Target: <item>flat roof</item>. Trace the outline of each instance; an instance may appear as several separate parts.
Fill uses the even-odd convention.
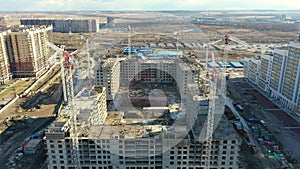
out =
[[[287,55],[288,51],[288,50],[275,49],[274,52],[275,53],[283,56]]]
[[[31,139],[25,146],[25,148],[29,148],[33,147],[33,148],[37,146],[41,141],[41,139]]]
[[[239,62],[230,62],[231,65],[236,68],[243,68],[244,66]]]
[[[214,118],[214,125],[215,129],[213,133],[213,139],[229,140],[234,139],[238,139],[238,137],[237,133],[234,129],[231,123],[230,124],[227,118],[224,114],[219,114],[221,115],[215,115]],[[202,126],[206,127],[206,124],[207,114],[199,114],[198,117],[200,124],[198,125],[196,133],[198,133],[200,137],[198,138],[201,140],[205,139],[206,129]]]
[[[214,62],[208,62],[208,67],[213,68],[215,65],[216,68],[220,68],[220,65],[218,63]]]
[[[289,46],[293,47],[298,48],[300,49],[300,42],[295,42],[291,41],[289,45]]]
[[[229,62],[218,61],[217,63],[221,66],[231,66]]]

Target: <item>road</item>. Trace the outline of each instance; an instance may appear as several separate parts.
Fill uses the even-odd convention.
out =
[[[259,153],[262,157],[263,155],[262,151],[260,147],[256,141],[253,137],[251,130],[249,128],[247,123],[242,116],[238,113],[233,104],[231,99],[228,97],[226,97],[226,106],[228,106],[235,116],[239,118],[242,125],[244,129],[248,134],[250,142],[255,145],[256,145],[257,149],[258,147]]]
[[[36,119],[31,125],[30,123],[30,127],[26,127],[22,130],[20,132],[16,133],[4,143],[1,144],[3,144],[2,149],[0,152],[1,156],[0,157],[0,168],[2,169],[6,168],[5,164],[11,155],[13,155],[13,152],[22,145],[23,141],[32,134],[44,128],[51,123],[52,123],[53,119],[54,118],[38,118],[40,119]]]

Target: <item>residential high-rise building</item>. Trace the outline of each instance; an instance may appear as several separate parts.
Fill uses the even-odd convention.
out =
[[[262,54],[261,59],[259,74],[259,79],[257,85],[263,90],[269,93],[270,92],[269,83],[270,85],[271,73],[272,65],[273,61],[273,57],[269,55],[263,55]]]
[[[94,33],[99,32],[99,24],[98,20],[94,19],[21,19],[20,21],[22,26],[23,25],[36,25],[40,26],[45,25],[52,25],[53,27],[53,32],[59,32],[66,33],[70,32],[75,33]]]
[[[48,36],[48,31],[52,31],[52,27],[41,27],[37,28],[23,29],[17,32],[8,32],[6,39],[6,44],[8,57],[10,66],[10,70],[14,78],[15,77],[38,77],[46,70],[48,65],[47,61],[50,56],[49,50],[47,46]]]
[[[177,63],[176,66],[176,82],[178,86],[180,93],[182,96],[182,98],[185,98],[187,94],[188,87],[187,85],[193,82],[192,73],[191,68],[189,67],[184,63]]]
[[[120,77],[120,63],[119,61],[111,60],[106,60],[108,61],[101,62],[99,65],[95,66],[95,75],[96,79],[95,82],[95,86],[96,88],[100,87],[100,88],[104,87],[106,88],[106,92],[107,100],[113,100],[119,89]]]
[[[6,48],[5,40],[6,36],[6,32],[0,32],[0,83],[1,85],[6,83],[10,78],[9,66],[7,53]]]
[[[259,80],[259,74],[261,61],[260,58],[256,57],[257,58],[245,58],[244,71],[244,76],[248,78],[247,79],[251,82],[255,84],[257,84]]]
[[[105,81],[112,83],[114,72],[118,72],[118,62],[108,60],[98,65],[95,71],[98,85],[95,89],[102,92],[101,97],[93,97],[85,89],[81,92],[80,97],[75,96],[75,105],[77,113],[78,153],[78,160],[73,159],[72,139],[70,136],[70,122],[68,118],[60,117],[45,131],[45,140],[47,145],[48,165],[48,169],[67,168],[74,168],[77,160],[80,164],[80,168],[87,169],[184,169],[204,169],[206,162],[207,148],[205,139],[210,96],[207,89],[208,83],[204,79],[203,86],[193,82],[192,74],[188,65],[181,62],[177,62],[176,58],[172,59],[138,59],[132,58],[121,61],[121,75],[119,79],[124,85],[132,83],[136,84],[142,80],[141,86],[160,83],[171,91],[163,91],[169,94],[168,99],[174,99],[175,95],[170,93],[175,87],[174,83],[178,80],[177,89],[178,93],[182,92],[181,99],[181,103],[173,103],[169,102],[169,107],[138,107],[124,106],[124,110],[112,111],[107,112],[105,122],[99,123],[90,120],[92,116],[96,119],[102,118],[103,113],[94,107],[99,107],[106,108],[106,103],[102,97],[107,93],[103,90],[98,90],[105,88]],[[211,168],[222,169],[237,169],[240,143],[239,137],[226,117],[220,114],[214,119],[221,119],[220,123],[215,123],[211,151]],[[123,93],[123,99],[128,100],[127,94]],[[82,98],[84,94],[88,96]],[[88,107],[88,110],[82,107]],[[124,88],[122,92],[126,92]],[[92,98],[93,103],[90,102]]]
[[[274,52],[273,57],[273,61],[271,71],[270,80],[270,84],[271,96],[276,98],[281,96],[283,79],[284,73],[285,67],[286,59],[288,52],[288,50],[280,50],[276,49]]]
[[[275,49],[273,55],[262,56],[261,59],[253,58],[245,59],[245,63],[244,74],[247,79],[259,87],[263,90],[269,93],[270,97],[272,97],[278,101],[283,106],[287,108],[292,111],[300,113],[299,101],[300,99],[300,89],[299,91],[300,83],[300,42],[290,42],[287,50]]]
[[[300,43],[290,42],[288,50],[288,55],[286,60],[286,64],[284,72],[282,88],[282,94],[285,99],[284,99],[286,106],[294,110],[296,110],[295,109],[297,105],[297,99],[299,99],[299,90],[300,70]]]

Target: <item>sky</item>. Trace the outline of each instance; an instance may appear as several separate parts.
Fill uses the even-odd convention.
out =
[[[45,10],[52,11],[79,10],[250,10],[254,9],[261,10],[265,9],[278,10],[291,10],[300,9],[300,0],[0,0],[0,11],[41,11]]]

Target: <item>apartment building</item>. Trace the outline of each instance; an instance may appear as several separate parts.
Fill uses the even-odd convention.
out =
[[[132,59],[127,59],[121,62],[121,85],[124,86],[128,85],[133,81],[137,81],[142,80],[150,82],[173,82],[176,74],[176,65],[174,60],[143,60],[135,58],[130,58]]]
[[[186,97],[188,88],[188,84],[192,83],[193,81],[191,68],[189,67],[184,63],[179,63],[179,61],[176,65],[176,76],[175,74],[176,79],[176,83],[179,89],[180,93],[184,99]]]
[[[77,113],[77,117],[79,121],[85,125],[100,125],[104,123],[107,116],[106,94],[106,88],[104,87],[99,88],[95,89],[95,86],[90,89],[84,88],[76,95],[74,99],[74,104],[75,102],[74,108]],[[59,116],[65,117],[69,117],[69,113],[70,113],[68,109],[64,109],[60,112]]]
[[[299,87],[300,79],[300,42],[290,42],[287,50],[275,49],[272,56],[264,56],[260,59],[251,58],[244,61],[246,62],[244,70],[245,74],[245,78],[265,91],[273,98],[283,106],[294,112],[300,113],[299,103],[300,95]],[[256,73],[252,70],[257,70]]]
[[[262,89],[263,91],[270,92],[270,88],[269,87],[271,76],[271,72],[273,61],[273,57],[269,55],[262,55],[261,58],[261,63],[259,72],[259,76],[258,83],[257,82],[258,87]]]
[[[24,29],[20,30],[21,31],[13,32],[9,31],[6,36],[7,52],[9,62],[10,66],[10,70],[14,78],[15,77],[33,77],[37,78],[46,70],[48,65],[47,62],[50,56],[49,50],[47,46],[48,36],[48,32],[52,30],[52,26],[48,27],[44,27]]]
[[[77,33],[94,33],[99,32],[99,24],[98,20],[94,19],[21,19],[20,21],[22,26],[23,25],[36,25],[40,26],[45,25],[52,25],[53,27],[53,32],[59,32],[66,33],[70,32]]]
[[[10,73],[9,69],[8,56],[7,54],[5,40],[6,36],[6,32],[0,32],[0,85],[4,84],[8,82],[10,78]]]
[[[120,84],[120,62],[117,60],[105,60],[107,61],[103,61],[96,66],[95,67],[95,76],[96,78],[95,83],[95,87],[98,88],[104,87],[106,88],[106,92],[107,100],[113,100],[118,91]]]
[[[125,112],[108,112],[105,125],[78,125],[79,145],[79,159],[81,168],[86,169],[162,169],[187,169],[191,168],[196,169],[204,169],[206,151],[204,135],[206,128],[202,129],[205,125],[208,108],[207,102],[208,98],[204,94],[201,101],[198,100],[194,103],[204,103],[197,106],[200,111],[189,109],[193,112],[186,112],[185,115],[179,117],[172,126],[157,124],[143,124],[140,122],[152,119],[132,119],[128,117],[123,118]],[[226,117],[222,116],[220,123],[216,127],[213,136],[211,159],[211,169],[237,169],[240,143],[238,136]],[[46,130],[45,137],[47,146],[48,164],[48,169],[74,168],[75,166],[72,156],[72,140],[70,137],[69,119],[65,118],[59,118]],[[191,114],[194,117],[192,124],[187,116]],[[117,125],[113,123],[119,120],[123,125]],[[188,95],[195,97],[193,93]],[[135,121],[133,126],[132,124],[133,120]],[[193,87],[196,87],[194,83]]]
[[[182,99],[185,99],[187,92],[187,84],[193,82],[193,75],[190,67],[183,63],[175,59],[144,59],[133,58],[129,59],[121,61],[120,77],[120,86],[128,86],[132,82],[142,80],[146,82],[164,82],[171,83],[175,82],[179,90]]]
[[[292,109],[295,110],[295,109],[297,105],[297,98],[299,101],[299,88],[300,68],[300,43],[290,42],[288,50],[289,50],[288,55],[286,60],[286,64],[284,72],[283,82],[282,86],[283,104]]]
[[[126,138],[126,136],[110,130],[104,126],[101,127],[95,126],[90,129],[96,134],[91,136],[80,133],[79,142],[80,162],[81,168],[88,169],[114,169],[118,168],[123,169],[163,169],[167,168],[176,169],[186,169],[190,168],[199,169],[203,169],[205,165],[205,146],[203,141],[197,138],[194,139],[191,132],[183,138],[177,138],[175,134],[169,133],[162,134],[155,137],[145,138]],[[216,130],[214,136],[212,150],[212,163],[211,168],[222,169],[238,169],[239,141],[229,123],[226,119],[223,119]],[[46,138],[48,154],[48,169],[69,168],[74,168],[71,152],[71,139],[68,133],[68,121],[56,120],[46,132]]]
[[[244,70],[244,76],[247,77],[248,80],[254,84],[257,84],[259,80],[259,75],[258,77],[260,70],[261,61],[260,57],[257,57],[253,58],[245,58],[244,61],[245,59]]]

